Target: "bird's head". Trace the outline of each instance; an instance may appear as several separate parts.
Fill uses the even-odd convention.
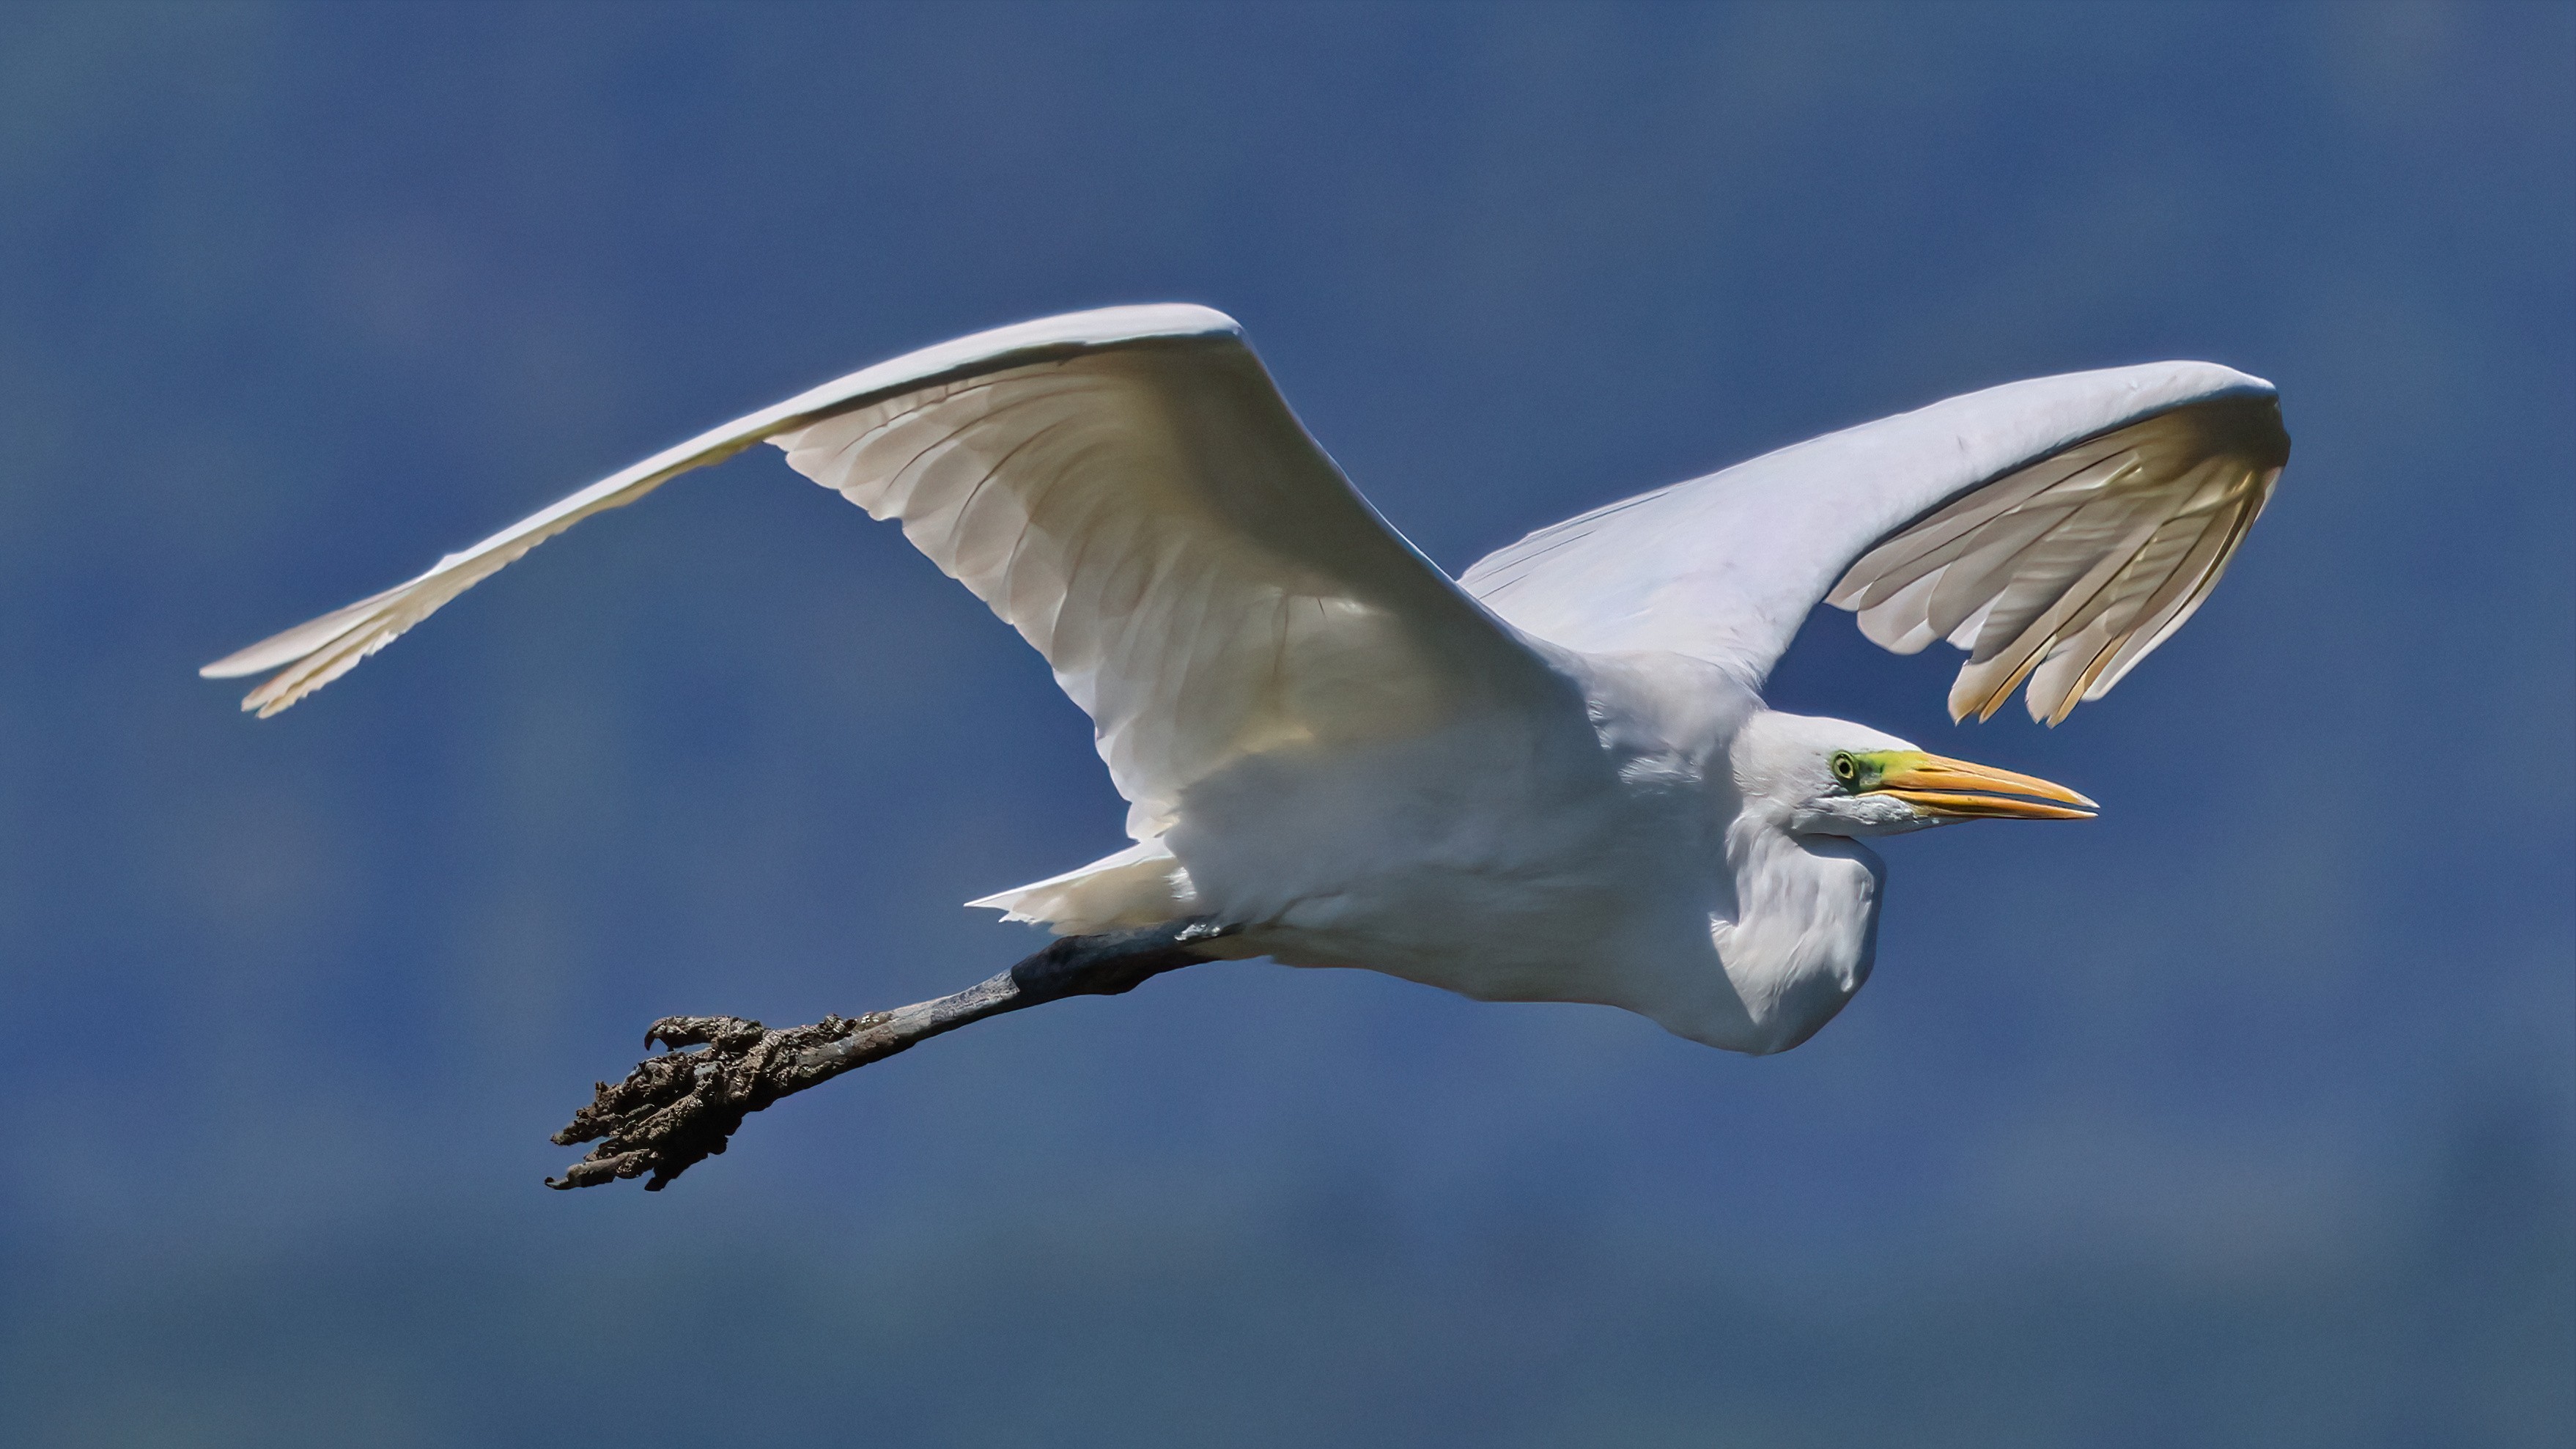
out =
[[[1760,810],[1794,833],[1860,837],[1896,834],[1972,819],[2072,820],[2092,818],[2098,807],[2085,796],[2043,779],[1931,754],[1903,740],[1847,721],[1763,711],[1746,723],[1730,749],[1736,781],[1748,809]]]

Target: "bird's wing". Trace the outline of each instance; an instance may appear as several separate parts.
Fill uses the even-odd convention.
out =
[[[1668,650],[1720,663],[1757,687],[1819,600],[1854,611],[1868,638],[1904,654],[1942,638],[1971,653],[1949,694],[1952,717],[1990,716],[2026,678],[2031,716],[2055,724],[2081,700],[2097,699],[2187,619],[2215,584],[2272,490],[2289,450],[2271,384],[2211,363],[2169,362],[2035,379],[1981,391],[1788,447],[1714,474],[1613,504],[1532,534],[1474,564],[1461,582],[1500,616],[1537,637],[1584,651]]]
[[[277,669],[243,704],[271,715],[335,678],[477,581],[587,515],[630,502],[670,478],[769,440],[795,469],[902,527],[913,544],[992,607],[1048,659],[1061,686],[1089,713],[1139,839],[1161,831],[1188,785],[1250,753],[1401,738],[1434,728],[1478,703],[1523,699],[1551,688],[1546,665],[1383,522],[1297,422],[1231,319],[1201,307],[1155,305],[1073,314],[972,336],[872,367],[705,434],[579,492],[400,585],[206,666],[210,678]]]

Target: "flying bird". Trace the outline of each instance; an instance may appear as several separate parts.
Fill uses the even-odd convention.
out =
[[[209,678],[273,672],[243,702],[264,717],[290,707],[547,537],[762,442],[904,535],[1033,645],[1091,720],[1135,843],[1103,859],[969,903],[1050,927],[1058,941],[957,996],[781,1032],[727,1017],[666,1018],[648,1039],[672,1048],[600,1093],[557,1141],[601,1143],[558,1187],[653,1173],[655,1187],[722,1145],[747,1110],[971,1020],[1071,994],[1112,993],[1196,960],[1266,956],[1294,966],[1367,968],[1483,999],[1608,1003],[1704,1044],[1757,1055],[1795,1047],[1833,1018],[1870,976],[1884,870],[1866,840],[1965,821],[2089,819],[2095,803],[2048,780],[1941,756],[1862,724],[1770,710],[1760,694],[1768,673],[1819,601],[1853,612],[1867,637],[1901,654],[1944,640],[1968,654],[1948,697],[1953,718],[1992,716],[2020,688],[2033,718],[2053,723],[2107,692],[2198,609],[2265,504],[2289,453],[2272,385],[2214,363],[2164,362],[2013,382],[1818,438],[1545,527],[1450,578],[1382,520],[1295,418],[1232,318],[1194,305],[1086,311],[978,333],[870,367],[689,439],[442,560],[418,577],[205,666]]]

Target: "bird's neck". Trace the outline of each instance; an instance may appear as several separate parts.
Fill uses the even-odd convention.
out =
[[[1834,1016],[1866,980],[1873,962],[1882,870],[1877,857],[1859,842],[1836,836],[1794,834],[1758,810],[1747,809],[1730,824],[1725,843],[1726,865],[1734,880],[1735,912],[1711,918],[1711,938],[1749,1033],[1744,1041],[1718,1043],[1757,1053],[1778,1052],[1800,1044]]]

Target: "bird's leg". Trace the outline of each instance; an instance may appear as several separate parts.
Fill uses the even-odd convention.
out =
[[[567,1190],[652,1173],[646,1190],[658,1190],[704,1157],[720,1153],[746,1116],[790,1095],[979,1019],[1076,995],[1124,993],[1154,975],[1213,958],[1202,946],[1239,929],[1199,919],[1131,930],[1061,938],[1001,973],[956,994],[852,1018],[829,1016],[814,1024],[779,1030],[734,1017],[669,1017],[652,1024],[645,1042],[668,1050],[643,1061],[620,1084],[597,1083],[595,1099],[551,1139],[559,1145],[597,1144],[561,1178],[547,1178],[548,1186]]]

